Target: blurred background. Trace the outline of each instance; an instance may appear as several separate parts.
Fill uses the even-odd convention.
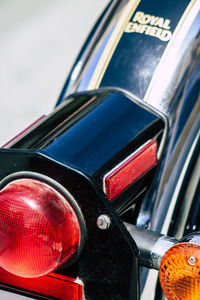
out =
[[[6,142],[42,115],[50,112],[54,106],[71,67],[83,43],[96,20],[109,0],[41,0],[1,0],[0,3],[0,147]]]

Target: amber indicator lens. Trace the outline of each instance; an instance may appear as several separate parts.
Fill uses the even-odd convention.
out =
[[[79,246],[81,233],[78,219],[74,210],[66,198],[58,191],[42,181],[26,178],[28,179],[18,179],[11,182],[0,192],[0,266],[13,274],[24,277],[36,277],[44,275],[52,271],[62,264],[70,260],[76,252]]]
[[[104,189],[105,193],[110,201],[112,201],[131,185],[133,184],[143,176],[154,167],[157,165],[157,142],[154,140],[150,140],[123,161],[116,167],[107,174],[104,178]]]
[[[174,246],[168,250],[162,259],[160,267],[159,274],[161,286],[168,300],[173,300],[183,299],[186,300],[200,300],[200,246],[196,244],[188,243],[181,243]]]

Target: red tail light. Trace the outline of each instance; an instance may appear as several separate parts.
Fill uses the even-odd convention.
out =
[[[0,192],[0,266],[13,274],[24,277],[37,277],[46,274],[50,272],[65,262],[69,262],[78,250],[80,245],[81,237],[81,230],[77,215],[67,199],[59,192],[54,188],[44,182],[33,179],[28,178],[24,179],[18,179],[11,182]]]
[[[29,294],[33,294],[46,297],[51,299],[68,300],[82,300],[84,297],[84,293],[83,289],[84,289],[83,283],[79,280],[67,277],[62,275],[51,273],[45,276],[38,278],[23,278],[12,274],[8,272],[1,268],[0,269],[0,285],[11,287],[18,290]]]
[[[109,200],[112,201],[131,185],[153,168],[157,165],[157,143],[154,139],[145,144],[122,162],[116,167],[107,174],[104,178],[104,190]]]

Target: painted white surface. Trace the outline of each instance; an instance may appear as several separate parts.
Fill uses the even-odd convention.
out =
[[[0,291],[0,299],[5,300],[27,300],[29,299],[30,300],[35,298],[26,297],[18,294],[13,294],[9,292],[1,290]]]
[[[1,0],[0,3],[0,146],[14,136],[43,114],[51,111],[57,99],[71,66],[79,51],[82,44],[100,13],[108,2],[108,0],[75,0],[60,0],[56,1],[52,0],[45,0],[41,1],[37,0]]]
[[[71,66],[79,51],[81,46],[98,16],[108,2],[108,0],[75,0],[41,0],[1,0],[0,3],[0,145],[2,145],[34,121],[43,114],[51,111],[58,97]],[[19,295],[13,294],[0,290],[0,299],[9,300],[22,300],[27,298]]]

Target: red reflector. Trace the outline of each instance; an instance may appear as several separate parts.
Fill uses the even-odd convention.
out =
[[[36,277],[47,274],[62,264],[69,261],[74,255],[79,247],[81,235],[80,225],[76,214],[69,202],[62,194],[44,182],[38,180],[26,178],[27,179],[18,179],[11,182],[0,192],[0,266],[13,274],[24,277]]]
[[[112,201],[131,185],[134,183],[144,175],[155,166],[157,165],[157,143],[155,140],[151,140],[144,145],[127,158],[116,167],[104,177],[104,189],[107,196],[110,201]]]
[[[83,300],[83,285],[81,281],[77,280],[64,276],[52,273],[42,277],[38,278],[24,278],[16,276],[8,272],[1,268],[0,269],[0,285],[5,286],[10,286],[16,289],[23,290],[27,291],[29,294],[33,293],[48,297],[53,297],[54,299],[65,300]]]

